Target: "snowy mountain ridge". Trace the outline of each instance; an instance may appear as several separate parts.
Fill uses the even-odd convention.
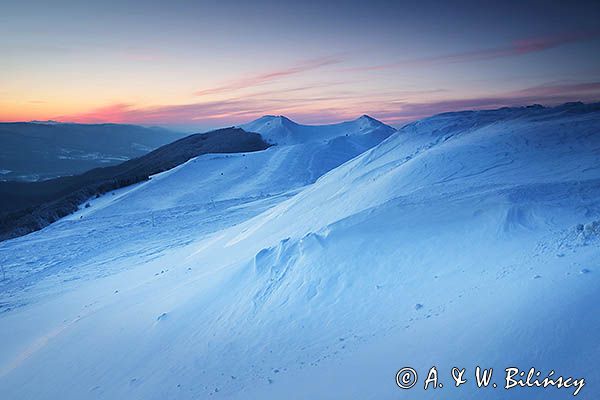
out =
[[[278,116],[266,115],[256,120],[239,126],[249,132],[255,132],[260,134],[270,143],[281,145],[286,145],[304,143],[312,141],[324,141],[343,136],[368,135],[385,138],[397,130],[371,117],[364,115],[354,120],[336,124],[324,125],[301,125],[284,116]]]

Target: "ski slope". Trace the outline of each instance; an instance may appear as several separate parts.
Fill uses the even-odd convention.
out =
[[[448,373],[451,367],[503,369],[512,366],[585,378],[586,384],[577,398],[593,398],[600,392],[598,366],[600,231],[600,106],[572,104],[554,108],[522,108],[442,114],[406,126],[376,146],[309,183],[315,174],[290,174],[296,146],[279,145],[259,153],[232,156],[202,156],[98,204],[97,210],[25,237],[2,244],[3,260],[32,283],[19,291],[14,284],[1,300],[11,308],[0,316],[0,391],[9,398],[256,399],[377,399],[416,398],[571,399],[572,389],[475,389],[474,383],[454,389]],[[39,258],[51,250],[40,245],[46,241],[60,248],[58,239],[79,224],[87,224],[87,234],[78,237],[84,255],[43,279],[33,280],[37,266],[33,254],[23,255],[27,248]],[[422,376],[433,364],[439,369],[444,389],[423,391],[421,384],[403,393],[393,381],[397,369],[412,365]],[[138,230],[134,226],[149,209],[155,214],[154,229]],[[120,257],[109,257],[110,251],[94,249],[102,238],[112,236],[116,242],[102,245],[119,249]],[[139,248],[156,241],[158,250],[147,255]],[[166,220],[181,207],[187,212]]]

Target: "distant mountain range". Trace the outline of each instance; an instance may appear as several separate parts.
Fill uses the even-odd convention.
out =
[[[37,181],[61,176],[78,174],[93,168],[118,164],[129,159],[141,156],[163,145],[183,137],[187,135],[161,128],[149,128],[133,125],[111,124],[86,124],[60,123],[53,121],[35,121],[31,122],[0,123],[0,180]]]

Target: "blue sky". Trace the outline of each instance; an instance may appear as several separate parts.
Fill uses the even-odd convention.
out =
[[[350,119],[366,113],[396,126],[441,111],[536,103],[549,104],[578,100],[589,101],[600,100],[600,2],[505,1],[449,2],[411,1],[312,1],[306,2],[266,1],[242,2],[165,1],[41,2],[23,0],[3,2],[0,17],[0,108],[0,120],[54,119],[85,122],[126,122],[198,130],[244,122],[265,114],[284,114],[305,123],[324,123]]]

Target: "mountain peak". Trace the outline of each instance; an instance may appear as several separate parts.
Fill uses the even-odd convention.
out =
[[[375,135],[381,139],[390,135],[396,130],[367,115],[364,115],[352,121],[343,122],[335,124],[321,125],[307,125],[299,124],[282,115],[266,115],[256,120],[240,126],[246,131],[260,133],[270,144],[287,145],[317,141],[330,140],[339,137],[344,137],[356,135]]]
[[[285,116],[281,115],[265,115],[252,122],[260,121],[263,120],[263,121],[274,120],[279,120],[293,122],[292,120]]]
[[[386,125],[386,124],[366,114],[362,114],[359,118],[358,117],[356,121],[361,122],[366,122],[377,125],[382,125],[382,126]]]

